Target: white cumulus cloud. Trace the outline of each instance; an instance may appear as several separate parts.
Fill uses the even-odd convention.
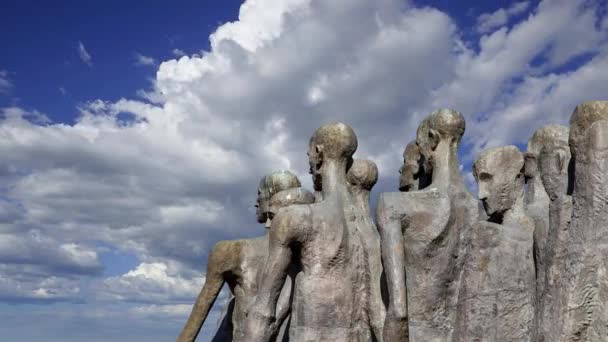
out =
[[[477,31],[481,33],[485,33],[502,26],[507,24],[508,20],[513,17],[521,14],[527,10],[530,5],[530,1],[524,1],[513,3],[509,8],[501,8],[492,13],[485,13],[481,15],[477,18]]]
[[[479,150],[492,146],[525,142],[535,129],[548,122],[565,123],[576,103],[605,97],[608,92],[608,57],[606,49],[608,25],[594,25],[605,21],[596,5],[580,0],[552,0],[505,9],[509,25],[502,23],[477,38],[464,38],[454,19],[433,7],[418,8],[397,0],[365,1],[261,0],[244,2],[237,21],[222,25],[210,36],[210,51],[160,62],[152,89],[140,94],[148,101],[124,98],[114,102],[95,100],[81,105],[74,124],[50,123],[42,113],[17,107],[1,109],[0,119],[0,190],[0,218],[7,218],[0,226],[7,242],[4,252],[0,247],[0,293],[5,301],[48,296],[60,300],[144,302],[131,312],[142,317],[183,314],[184,306],[165,306],[191,304],[202,283],[207,254],[217,240],[261,236],[265,229],[255,222],[254,204],[258,179],[272,170],[288,168],[297,173],[307,188],[311,186],[306,157],[307,140],[317,127],[328,122],[343,121],[353,126],[360,140],[356,156],[374,159],[381,169],[379,188],[395,190],[402,150],[413,137],[420,119],[440,106],[460,110],[467,118],[463,172],[472,183],[468,164]],[[136,255],[137,263],[131,270],[112,276],[100,275],[101,246]],[[28,277],[17,272],[22,263],[29,266]],[[48,276],[55,276],[55,284],[42,283]],[[26,240],[27,234],[38,234],[39,240]]]

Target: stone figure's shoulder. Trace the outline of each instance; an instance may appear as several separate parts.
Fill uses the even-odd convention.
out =
[[[238,263],[245,240],[224,240],[216,243],[213,247],[209,255],[208,260],[208,264],[216,269],[221,270],[222,273],[234,267]]]
[[[274,242],[281,242],[288,243],[292,240],[299,240],[303,234],[307,232],[311,226],[313,207],[318,204],[297,204],[279,209],[273,220],[271,230],[271,237]]]
[[[405,214],[427,208],[440,208],[443,206],[449,206],[449,200],[448,196],[438,191],[434,188],[416,191],[406,192],[387,192],[379,195],[378,204],[378,208],[382,208],[382,210],[389,210],[401,212]]]

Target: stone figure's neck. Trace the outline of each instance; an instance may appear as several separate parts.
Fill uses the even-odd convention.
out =
[[[551,200],[545,190],[539,175],[532,177],[528,180],[527,187],[524,204],[526,205],[530,205],[538,203],[544,203],[548,204]]]
[[[371,217],[371,212],[369,204],[370,195],[370,191],[361,189],[362,190],[358,190],[356,194],[353,194],[354,199],[356,207],[363,211],[363,212],[366,216]]]
[[[323,200],[327,200],[339,196],[343,194],[348,193],[346,177],[346,161],[337,161],[331,160],[329,161],[325,161],[321,171],[322,183],[322,189],[321,193]]]
[[[434,152],[433,161],[433,170],[431,187],[437,188],[440,192],[455,193],[467,191],[465,184],[461,175],[460,168],[458,161],[457,150],[457,146],[446,141],[441,141]]]

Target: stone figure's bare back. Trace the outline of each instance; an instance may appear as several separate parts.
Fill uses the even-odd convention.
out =
[[[255,298],[257,294],[257,275],[262,271],[267,254],[268,244],[268,237],[263,237],[247,240],[239,240],[232,242],[238,251],[238,258],[235,263],[234,267],[227,278],[227,282],[235,298],[235,306],[232,319],[234,328],[234,335],[242,334],[242,327],[240,323],[243,322],[245,311]]]
[[[243,328],[242,323],[245,318],[245,312],[255,299],[258,293],[258,276],[262,273],[268,253],[268,235],[251,239],[220,241],[213,250],[216,255],[210,256],[210,260],[223,260],[222,274],[234,297],[234,307],[231,313],[233,316],[228,318],[232,320],[233,330],[233,338],[241,337],[243,333]],[[289,293],[283,293],[291,291],[291,280],[287,279],[282,291],[282,296],[289,296]],[[286,299],[283,298],[279,303],[281,306]]]
[[[364,273],[365,277],[360,287],[362,291],[369,296],[363,303],[366,307],[364,316],[368,323],[372,328],[376,340],[383,341],[382,332],[385,315],[385,306],[383,298],[383,294],[382,281],[383,271],[381,255],[381,243],[378,231],[369,213],[369,208],[361,207],[357,206],[356,220],[355,221],[359,238],[363,247],[363,254],[358,255],[366,260],[366,268]]]
[[[452,301],[445,297],[450,284],[451,264],[448,259],[452,258],[452,251],[448,248],[440,248],[446,243],[452,243],[454,239],[449,237],[450,222],[450,202],[447,197],[434,190],[426,190],[406,193],[385,193],[380,196],[378,207],[383,209],[385,217],[389,217],[398,224],[388,226],[384,225],[382,229],[400,230],[397,234],[402,234],[402,246],[404,253],[404,264],[407,288],[407,310],[410,341],[448,341],[451,333],[452,327],[449,309],[445,307]],[[444,285],[441,280],[446,280]],[[386,244],[383,248],[389,248]]]
[[[296,278],[290,336],[293,341],[368,341],[370,337],[369,327],[359,326],[362,314],[359,309],[364,306],[359,302],[365,300],[357,290],[361,283],[357,279],[363,277],[364,268],[356,269],[357,259],[363,252],[360,240],[350,229],[342,214],[335,212],[343,210],[336,201],[325,201],[315,204],[289,207],[290,215],[300,218],[299,225],[308,231],[302,232],[301,249],[299,254],[302,270]]]

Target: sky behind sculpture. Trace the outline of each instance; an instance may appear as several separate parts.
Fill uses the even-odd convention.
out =
[[[72,341],[91,340],[165,341],[176,336],[201,285],[207,253],[216,240],[263,235],[263,228],[255,222],[254,204],[258,178],[276,168],[291,168],[310,190],[306,153],[307,139],[317,127],[332,120],[351,123],[360,141],[355,157],[375,160],[381,175],[373,192],[396,191],[402,150],[413,137],[419,121],[434,109],[451,106],[465,115],[467,123],[461,154],[466,181],[473,183],[470,164],[481,149],[513,143],[523,148],[533,131],[547,123],[565,124],[577,103],[604,98],[608,90],[608,23],[606,1],[557,0],[537,2],[482,1],[350,1],[266,0],[243,3],[239,1],[152,3],[129,8],[118,0],[96,4],[46,4],[22,2],[0,5],[0,40],[4,53],[0,54],[0,291],[0,335],[12,340]]]

